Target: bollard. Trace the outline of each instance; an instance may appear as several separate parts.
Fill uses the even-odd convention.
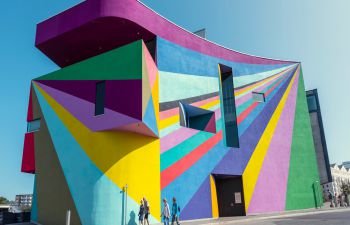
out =
[[[71,211],[69,210],[67,210],[66,215],[66,225],[70,225],[70,221]]]

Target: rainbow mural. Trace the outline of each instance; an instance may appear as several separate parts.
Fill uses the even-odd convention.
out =
[[[161,199],[176,197],[181,209],[180,220],[188,220],[221,217],[226,206],[221,198],[223,190],[218,187],[220,178],[239,179],[242,190],[240,200],[234,203],[242,206],[242,215],[317,207],[319,191],[313,188],[319,177],[305,93],[301,63],[269,59],[239,53],[219,46],[182,29],[135,0],[88,0],[39,24],[37,28],[36,46],[63,69],[32,79],[27,120],[29,129],[25,136],[22,166],[22,172],[35,173],[34,200],[31,220],[43,224],[64,224],[67,210],[71,210],[71,224],[124,225],[137,223],[139,202],[143,196],[148,199],[151,210],[150,223],[160,223]]]

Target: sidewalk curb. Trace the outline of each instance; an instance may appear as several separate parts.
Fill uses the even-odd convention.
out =
[[[303,212],[297,212],[289,214],[276,215],[266,216],[261,216],[253,218],[242,218],[235,220],[235,219],[228,221],[224,221],[212,224],[229,224],[233,222],[247,222],[263,220],[274,219],[278,219],[294,217],[309,215],[323,214],[328,213],[342,212],[346,211],[350,211],[350,208],[344,208],[340,209],[322,210],[317,211]]]
[[[206,219],[192,220],[182,221],[182,224],[191,225],[191,224],[212,225],[216,225],[220,224],[220,225],[236,223],[247,222],[265,220],[272,219],[287,218],[300,216],[311,215],[330,213],[349,211],[350,211],[350,207],[346,208],[330,209],[321,209],[310,211],[301,210],[295,211],[288,213],[285,212],[267,215],[257,214],[259,215],[252,215],[244,217],[232,217],[213,219]]]

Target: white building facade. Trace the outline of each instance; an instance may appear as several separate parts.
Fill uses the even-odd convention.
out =
[[[32,203],[32,201],[33,195],[31,194],[25,194],[21,195],[16,195],[16,197],[15,201],[17,205],[17,206],[24,207],[31,207]]]
[[[350,169],[345,167],[344,165],[331,164],[331,170],[332,178],[333,182],[327,183],[322,185],[324,191],[323,192],[325,198],[328,199],[329,192],[330,193],[334,196],[337,195],[342,194],[341,187],[341,186],[343,183],[348,184],[350,184]]]

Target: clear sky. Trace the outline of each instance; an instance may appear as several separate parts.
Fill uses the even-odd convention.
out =
[[[349,27],[350,15],[350,0],[321,1],[317,0],[215,0],[143,0],[143,2],[164,16],[181,26],[191,31],[206,28],[208,39],[238,51],[271,58],[295,60],[302,62],[306,89],[318,88],[329,154],[331,162],[340,163],[350,159],[350,93],[347,88],[350,81],[350,58],[348,54],[350,50],[350,31]],[[1,104],[0,119],[3,126],[0,132],[1,141],[0,154],[0,194],[13,200],[16,194],[31,193],[33,186],[33,175],[20,173],[24,133],[26,129],[26,117],[30,80],[59,68],[34,47],[35,29],[37,23],[81,1],[78,0],[35,0],[31,1],[21,0],[6,0],[1,2],[2,6],[0,17],[0,41],[1,45],[0,56],[0,75],[2,79],[2,84],[0,90],[0,98]]]

